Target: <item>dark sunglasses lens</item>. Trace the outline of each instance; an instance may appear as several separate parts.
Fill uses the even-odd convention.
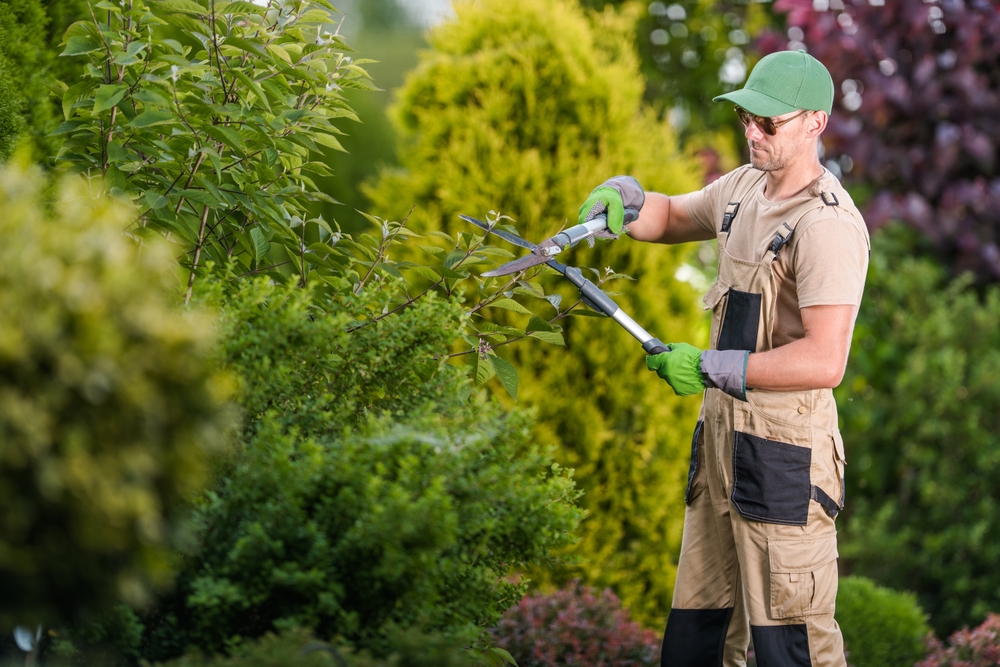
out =
[[[776,132],[776,128],[770,118],[762,117],[753,114],[738,106],[734,109],[744,126],[748,126],[751,122],[757,125],[765,134],[773,136]]]

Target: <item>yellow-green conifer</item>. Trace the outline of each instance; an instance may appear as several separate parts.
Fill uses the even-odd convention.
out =
[[[536,241],[556,233],[564,223],[575,223],[577,209],[593,187],[616,174],[634,174],[647,190],[680,193],[698,188],[701,175],[693,159],[679,151],[673,132],[642,105],[643,83],[627,31],[628,20],[611,13],[588,15],[570,0],[481,0],[456,6],[456,18],[431,32],[429,49],[400,91],[394,117],[402,138],[401,168],[384,172],[370,191],[375,214],[400,219],[415,205],[409,221],[413,227],[454,232],[472,230],[457,217],[460,212],[481,217],[490,209],[515,217],[519,233]],[[532,577],[553,584],[576,576],[595,586],[611,586],[640,619],[653,626],[663,622],[670,605],[684,512],[683,493],[698,398],[681,399],[646,369],[640,345],[608,319],[572,317],[563,320],[566,350],[531,341],[497,349],[521,370],[519,401],[538,409],[540,441],[559,443],[558,460],[575,469],[588,514],[573,552],[580,563],[554,573],[532,573]],[[704,345],[707,330],[695,291],[674,276],[690,249],[641,244],[625,239],[600,244],[592,250],[583,245],[562,255],[570,264],[613,269],[637,280],[618,284],[617,302],[650,332],[666,341],[684,340]]]

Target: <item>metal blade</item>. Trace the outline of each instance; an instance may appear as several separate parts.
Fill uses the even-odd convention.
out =
[[[489,233],[497,236],[513,244],[532,250],[536,247],[536,245],[514,234],[501,230],[495,228],[491,228],[488,224],[480,220],[464,215],[459,215],[460,218],[477,226]]]
[[[524,257],[508,262],[493,270],[481,274],[482,277],[497,277],[511,274],[531,268],[538,265],[547,263],[551,261],[550,257],[531,254]]]

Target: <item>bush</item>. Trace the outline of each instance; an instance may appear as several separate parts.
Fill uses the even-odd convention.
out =
[[[851,571],[891,588],[914,591],[940,636],[982,619],[990,610],[1000,608],[1000,481],[1000,436],[996,425],[1000,407],[1000,328],[1000,289],[991,286],[980,293],[969,289],[970,278],[947,280],[945,268],[915,252],[913,234],[898,226],[875,233],[868,283],[857,321],[847,375],[836,392],[843,419],[848,461],[846,522],[842,529],[841,552]]]
[[[572,481],[530,438],[530,421],[522,414],[505,415],[480,393],[472,393],[465,375],[431,355],[453,336],[458,308],[438,299],[425,300],[370,327],[349,333],[345,326],[382,297],[375,290],[354,294],[350,284],[330,298],[293,285],[277,286],[258,280],[247,285],[225,308],[227,365],[241,376],[247,419],[242,452],[195,510],[195,544],[178,572],[178,588],[146,620],[148,630],[143,655],[152,661],[171,658],[194,646],[208,653],[228,652],[242,640],[293,627],[304,627],[323,639],[337,636],[384,657],[391,649],[386,629],[397,626],[475,639],[523,594],[524,586],[505,580],[511,570],[547,563],[551,551],[568,543],[579,518]]]
[[[852,576],[840,578],[836,604],[836,617],[841,627],[850,664],[854,667],[910,667],[927,653],[924,643],[931,629],[926,622],[926,616],[917,603],[915,595],[896,591],[877,586],[871,581],[862,577]]]
[[[300,630],[295,630],[279,635],[269,634],[258,640],[247,642],[234,648],[231,656],[205,656],[194,654],[165,663],[162,667],[423,667],[468,667],[474,664],[472,653],[455,645],[454,641],[435,635],[396,631],[392,636],[392,650],[386,658],[375,658],[365,652],[357,653],[348,647],[318,641],[308,633]]]
[[[932,637],[928,643],[929,654],[926,658],[915,667],[992,667],[1000,663],[1000,615],[990,613],[982,624],[972,630],[965,628],[954,633],[949,638],[947,648],[938,638]]]
[[[119,597],[137,605],[147,602],[152,588],[167,583],[171,573],[171,543],[181,525],[185,503],[203,486],[212,457],[224,449],[228,436],[224,409],[231,383],[213,367],[214,320],[206,309],[178,310],[174,259],[161,242],[138,245],[121,233],[132,213],[108,198],[93,198],[86,182],[70,178],[56,188],[55,202],[43,202],[40,173],[14,166],[0,172],[0,365],[0,577],[0,625],[75,620],[86,609]]]
[[[521,235],[537,241],[554,234],[576,211],[592,188],[617,173],[633,173],[648,189],[684,193],[701,185],[696,163],[679,151],[671,127],[659,123],[642,102],[643,83],[623,20],[610,13],[588,16],[570,0],[486,0],[456,6],[456,18],[430,33],[431,48],[400,90],[394,115],[401,139],[401,169],[386,170],[370,192],[375,210],[399,220],[415,205],[409,224],[417,230],[473,231],[456,216],[494,209],[515,217]],[[538,313],[562,326],[568,351],[489,338],[485,325],[461,346],[468,356],[482,344],[513,363],[523,375],[517,400],[538,411],[538,439],[557,443],[558,462],[575,469],[588,517],[571,552],[580,562],[557,572],[531,572],[532,579],[554,586],[576,577],[590,585],[613,588],[636,617],[651,625],[661,625],[671,600],[683,521],[683,498],[691,436],[697,416],[698,398],[680,399],[645,369],[641,347],[607,318],[567,317],[564,304],[577,302],[578,294],[550,273],[507,286],[508,294],[526,294],[542,285],[563,301],[534,301]],[[624,309],[653,334],[705,344],[708,329],[693,289],[673,276],[693,250],[620,241],[573,249],[564,261],[620,271],[638,279],[615,297]],[[509,312],[503,324],[521,323],[530,316]]]
[[[574,581],[570,586],[549,595],[536,594],[523,598],[518,605],[507,611],[499,624],[492,632],[497,645],[507,650],[521,667],[623,667],[658,666],[660,662],[660,635],[630,620],[628,611],[622,608],[617,597],[608,589],[600,592]]]

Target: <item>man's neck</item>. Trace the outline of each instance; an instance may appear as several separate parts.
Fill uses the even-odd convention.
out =
[[[796,196],[823,174],[823,167],[815,156],[810,155],[811,159],[803,160],[789,165],[779,170],[767,172],[764,194],[768,200],[778,202],[785,201]]]

